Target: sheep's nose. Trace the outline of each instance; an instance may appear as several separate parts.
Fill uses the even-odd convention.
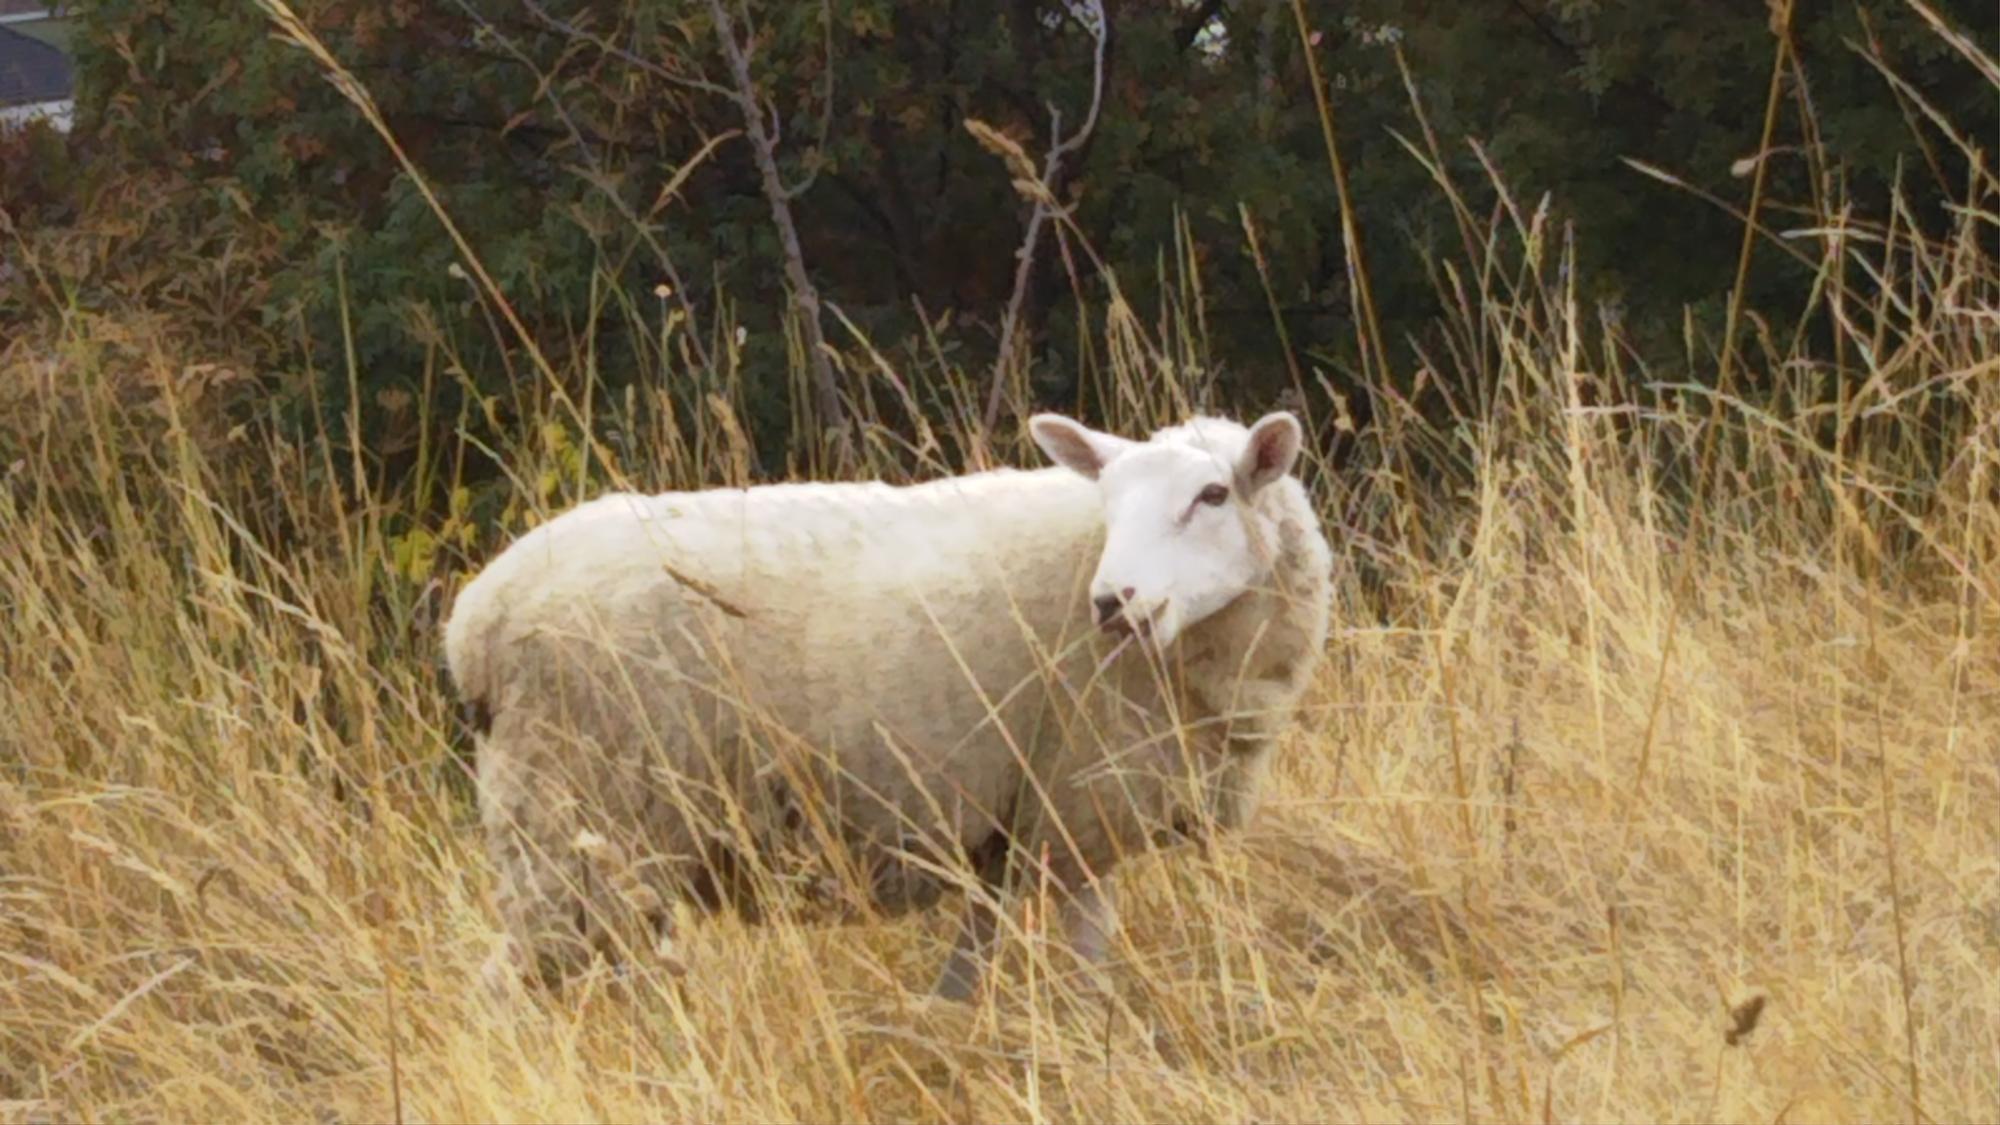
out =
[[[1118,594],[1106,594],[1093,599],[1097,623],[1100,627],[1109,625],[1118,619],[1127,603],[1134,597],[1136,590],[1131,587],[1126,587]]]

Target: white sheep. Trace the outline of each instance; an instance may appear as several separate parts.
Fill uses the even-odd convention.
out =
[[[1117,923],[1110,878],[1117,861],[1176,822],[1235,827],[1251,815],[1272,752],[1323,652],[1330,606],[1330,552],[1303,486],[1290,474],[1302,441],[1297,420],[1278,412],[1251,426],[1201,417],[1137,443],[1049,414],[1033,418],[1030,432],[1060,468],[992,471],[897,488],[881,483],[812,483],[594,499],[540,526],[503,551],[459,594],[444,636],[450,672],[479,732],[477,791],[508,939],[488,973],[562,977],[597,953],[618,960],[643,936],[665,953],[675,897],[756,906],[744,885],[786,873],[783,856],[825,858],[882,911],[928,905],[965,865],[992,891],[1032,881],[1062,893],[1070,944],[1089,965],[1100,961]],[[935,986],[943,995],[968,996],[990,955],[997,901],[970,892],[958,942]]]

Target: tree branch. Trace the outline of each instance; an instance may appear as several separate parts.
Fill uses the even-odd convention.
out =
[[[588,42],[604,52],[646,72],[676,85],[723,97],[734,98],[731,91],[703,78],[692,78],[681,75],[615,44],[605,38],[553,16],[534,0],[522,0],[523,5],[545,25],[570,37]]]
[[[1006,374],[1012,365],[1019,317],[1032,277],[1034,259],[1044,225],[1059,205],[1051,190],[1059,184],[1064,160],[1088,142],[1094,130],[1100,113],[1105,80],[1107,43],[1110,37],[1110,19],[1102,0],[1082,0],[1084,9],[1094,17],[1089,29],[1094,39],[1094,68],[1091,100],[1082,127],[1068,138],[1061,136],[1060,113],[1051,106],[1051,147],[1046,154],[1035,200],[1021,248],[1017,252],[1017,266],[1012,294],[1002,319],[1000,341],[987,402],[982,416],[983,432],[989,435],[997,423],[1006,384]]]
[[[817,138],[807,158],[808,168],[804,178],[786,189],[788,198],[797,198],[810,189],[824,164],[824,150],[829,137],[832,119],[831,108],[834,95],[835,62],[833,52],[833,23],[829,0],[822,0],[824,86],[821,96],[821,110]]]
[[[1581,65],[1584,60],[1584,49],[1563,35],[1557,27],[1551,26],[1544,13],[1532,9],[1522,0],[1509,0],[1509,6],[1555,48],[1569,58],[1573,65]],[[1643,83],[1620,83],[1621,86],[1629,86],[1641,99],[1653,105],[1656,110],[1669,114],[1675,111],[1674,105],[1656,90]]]
[[[589,170],[587,177],[614,205],[652,249],[688,322],[689,330],[686,337],[702,369],[713,372],[711,361],[697,327],[699,320],[690,293],[664,244],[654,237],[644,221],[634,213],[612,184],[595,151],[557,93],[551,75],[544,74],[529,55],[475,9],[468,0],[454,0],[466,16],[498,42],[507,53],[536,76],[538,88],[573,137]],[[700,161],[713,148],[712,144],[695,158]]]
[[[832,370],[820,320],[820,299],[805,267],[804,256],[789,204],[789,197],[776,163],[775,142],[766,130],[765,115],[757,95],[749,64],[723,0],[706,0],[715,31],[735,85],[735,93],[726,93],[738,106],[785,259],[787,281],[804,340],[820,427],[837,429],[844,424],[844,411]]]
[[[828,175],[828,182],[849,197],[854,203],[879,229],[890,244],[899,279],[908,295],[921,295],[924,291],[916,264],[904,234],[888,211],[873,197],[862,190],[860,186],[844,175],[835,172]]]

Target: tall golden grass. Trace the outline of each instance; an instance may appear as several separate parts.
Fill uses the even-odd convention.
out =
[[[1428,362],[1451,406],[1423,414],[1388,395],[1356,461],[1308,469],[1339,555],[1337,625],[1326,671],[1251,830],[1130,865],[1112,996],[1076,987],[1048,952],[1034,901],[1016,918],[995,986],[969,1007],[919,997],[949,939],[948,913],[863,925],[683,918],[685,979],[645,970],[505,1007],[474,987],[495,926],[434,628],[457,576],[516,530],[611,480],[651,489],[744,481],[754,461],[734,375],[688,393],[667,377],[684,324],[625,305],[633,329],[661,341],[653,390],[608,396],[585,364],[523,379],[504,432],[512,501],[498,519],[475,518],[456,490],[478,419],[442,422],[407,404],[327,401],[322,436],[365,409],[407,409],[424,440],[409,478],[387,486],[367,453],[324,436],[295,445],[275,425],[213,426],[211,404],[241,381],[167,321],[61,310],[0,357],[0,1120],[1991,1120],[2000,1114],[2000,516],[1995,494],[2000,328],[1992,187],[1977,165],[1969,200],[1940,239],[1899,206],[1868,222],[1828,197],[1804,237],[1755,227],[1745,250],[1803,258],[1792,340],[1750,310],[1719,389],[1714,345],[1690,337],[1686,375],[1647,369],[1576,295],[1565,232],[1508,193],[1489,218],[1458,201],[1469,258],[1436,265],[1449,312]],[[788,464],[904,479],[1029,456],[1017,421],[977,431],[982,374],[905,372],[850,332],[842,365],[857,426],[838,454],[802,427]],[[1113,289],[1093,312],[1099,420],[1137,431],[1216,397],[1194,314],[1144,324]],[[1307,373],[1294,401],[1322,435],[1343,415]]]

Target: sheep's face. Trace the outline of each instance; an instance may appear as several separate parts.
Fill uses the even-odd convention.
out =
[[[1098,624],[1109,631],[1132,634],[1158,649],[1165,650],[1182,632],[1270,580],[1277,527],[1258,502],[1264,489],[1290,472],[1301,446],[1301,428],[1292,414],[1274,412],[1248,428],[1225,420],[1199,418],[1137,442],[1094,431],[1062,416],[1043,413],[1031,420],[1031,433],[1054,461],[1099,483],[1105,517],[1106,543],[1089,590]]]

